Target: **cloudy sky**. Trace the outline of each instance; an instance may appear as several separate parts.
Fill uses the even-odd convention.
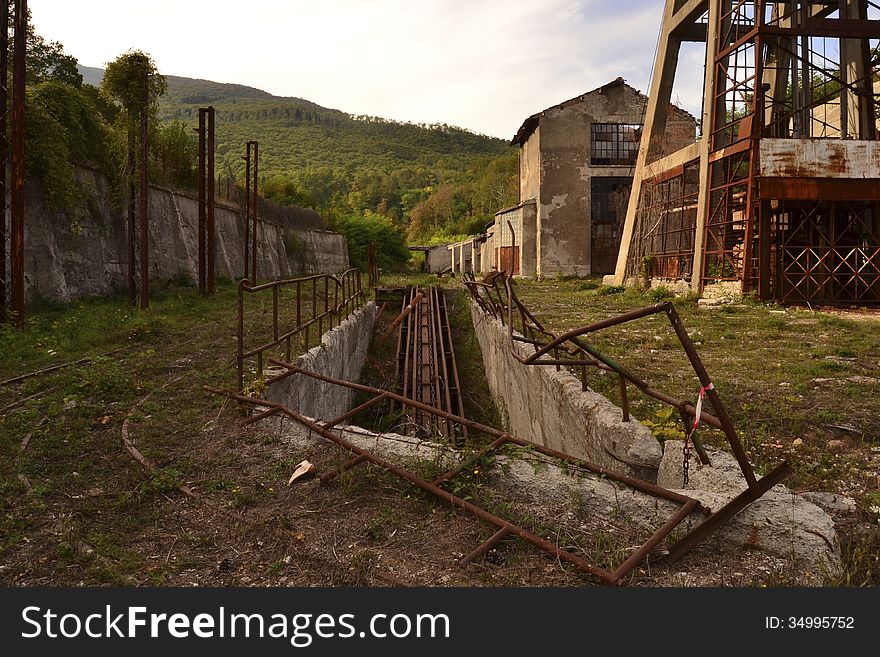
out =
[[[337,0],[152,0],[143,3],[120,0],[29,0],[36,31],[47,39],[60,41],[85,66],[101,66],[132,47],[149,52],[165,74],[244,84],[284,96],[295,96],[354,114],[367,114],[405,121],[453,124],[481,133],[510,139],[526,116],[620,77],[647,92],[664,0]],[[699,114],[702,59],[696,50],[684,52],[674,96],[686,110]]]

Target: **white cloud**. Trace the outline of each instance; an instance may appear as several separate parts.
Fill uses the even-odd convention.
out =
[[[68,52],[87,65],[100,66],[133,46],[151,54],[164,73],[246,84],[280,95],[297,96],[344,111],[418,122],[444,122],[509,139],[526,116],[621,76],[642,90],[647,88],[664,0],[636,0],[611,5],[605,0],[291,0],[205,1],[151,0],[150,4],[102,0],[79,4],[67,0],[30,0],[36,30],[45,37],[63,42]],[[688,109],[699,109],[699,83],[678,85],[689,97],[680,99]]]

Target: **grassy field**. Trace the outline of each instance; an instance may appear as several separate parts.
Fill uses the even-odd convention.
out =
[[[0,388],[0,585],[150,584],[157,585],[453,584],[564,585],[591,583],[581,574],[556,569],[525,546],[509,546],[503,565],[483,564],[464,573],[454,565],[453,552],[485,539],[485,525],[453,513],[375,470],[359,470],[336,486],[299,489],[284,484],[301,458],[329,466],[345,456],[319,447],[293,453],[270,430],[239,426],[237,408],[202,391],[203,384],[232,388],[235,376],[235,287],[227,281],[212,299],[201,298],[190,288],[157,290],[148,313],[132,312],[121,297],[34,308],[24,334],[0,326],[0,381],[56,364],[88,357],[86,362]],[[880,537],[880,315],[868,312],[815,311],[740,303],[704,308],[688,297],[674,302],[759,471],[786,457],[795,471],[787,483],[795,489],[840,492],[856,498],[860,513],[840,530],[847,571],[836,584],[877,584]],[[687,400],[700,388],[663,316],[596,334],[595,344],[660,390]],[[518,281],[517,294],[549,328],[558,331],[661,300],[665,292],[615,291],[590,280]],[[450,307],[465,377],[474,381],[469,412],[490,416],[493,409],[479,408],[488,393],[478,383],[479,350],[468,336],[464,296],[455,294]],[[264,299],[249,299],[247,333],[253,341],[264,336],[272,308]],[[631,395],[633,415],[654,425],[661,438],[678,430],[657,416],[658,405]],[[596,372],[588,384],[617,401],[617,382]],[[438,282],[435,277],[385,278],[383,285]],[[144,468],[125,445],[126,437],[154,466]],[[703,439],[720,444],[720,437],[704,430]],[[460,291],[459,283],[443,279],[442,284]],[[643,582],[657,584],[657,571]]]

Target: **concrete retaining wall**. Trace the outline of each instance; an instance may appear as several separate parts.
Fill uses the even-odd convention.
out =
[[[321,345],[313,348],[298,358],[295,363],[301,368],[339,379],[355,382],[359,380],[362,367],[370,344],[377,315],[377,306],[372,301],[352,315],[336,328],[324,335]],[[346,412],[354,405],[355,391],[300,375],[293,375],[269,387],[266,393],[267,399],[284,404],[293,410],[314,419],[329,420]]]
[[[471,311],[478,340],[480,344],[490,390],[504,411],[512,434],[590,461],[618,472],[651,481],[655,481],[662,456],[661,447],[648,428],[632,418],[627,424],[622,421],[622,411],[603,396],[590,390],[583,391],[581,381],[565,370],[557,372],[554,366],[527,366],[517,361],[511,352],[506,328],[497,320],[484,314],[475,303],[471,302]],[[513,345],[524,358],[531,353],[525,346],[517,343]]]
[[[25,284],[28,300],[37,296],[64,301],[84,296],[105,294],[113,290],[126,288],[127,262],[126,223],[124,208],[114,201],[106,179],[93,170],[81,169],[78,174],[83,183],[93,191],[88,213],[75,222],[64,213],[50,212],[45,206],[39,184],[27,184],[25,231]],[[149,199],[149,228],[150,279],[164,281],[183,275],[197,281],[198,253],[198,204],[195,197],[152,186]],[[346,239],[329,231],[290,227],[258,222],[258,277],[273,278],[343,271],[349,267]],[[238,278],[243,274],[243,222],[239,209],[217,204],[215,212],[216,238],[216,272],[219,277]]]

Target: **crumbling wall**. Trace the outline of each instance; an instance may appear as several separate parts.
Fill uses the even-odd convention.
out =
[[[655,481],[662,456],[661,447],[648,428],[636,420],[622,422],[622,411],[603,396],[591,390],[583,391],[581,382],[568,371],[556,371],[555,366],[531,366],[520,363],[512,355],[506,327],[497,320],[484,314],[472,300],[471,311],[476,334],[481,347],[488,384],[493,395],[504,410],[510,431],[517,436],[553,448],[624,474],[650,481]],[[530,355],[525,347],[518,343],[512,346],[524,357]]]
[[[62,301],[93,295],[99,295],[127,287],[127,224],[125,210],[113,196],[106,179],[95,171],[83,168],[77,175],[92,191],[86,214],[78,219],[46,209],[40,186],[32,181],[26,187],[25,248],[25,285],[28,298],[40,297]],[[156,282],[183,277],[195,282],[198,274],[198,203],[196,198],[164,188],[152,187],[149,198],[149,242],[150,278]],[[346,239],[329,231],[290,227],[258,222],[258,277],[275,278],[304,274],[340,272],[349,267]],[[216,276],[233,279],[243,276],[243,223],[238,207],[217,204],[215,211],[216,241]]]

